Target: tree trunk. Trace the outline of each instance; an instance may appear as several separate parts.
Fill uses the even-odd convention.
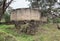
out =
[[[9,0],[11,1],[7,3],[6,4],[7,0],[3,0],[1,5],[0,8],[0,21],[1,19],[4,14],[6,10],[9,6],[13,0]]]

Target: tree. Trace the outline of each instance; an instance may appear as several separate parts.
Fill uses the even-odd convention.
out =
[[[37,5],[40,7],[44,7],[45,6],[53,4],[58,1],[57,0],[28,0],[31,3],[31,7],[34,7],[35,6],[37,7]],[[38,4],[36,5],[36,4]]]
[[[1,19],[4,14],[4,13],[9,6],[13,0],[11,0],[8,2],[7,3],[8,0],[0,0],[0,21]]]
[[[58,1],[56,0],[28,0],[30,3],[30,8],[39,8],[40,12],[48,17],[48,16],[50,13],[53,18],[51,11],[52,11],[52,6],[54,6],[54,4]]]
[[[55,11],[56,8],[53,10],[53,7],[51,7],[55,5],[55,3],[58,3],[60,5],[60,2],[58,2],[58,0],[28,0],[30,2],[31,6],[30,6],[31,8],[39,8],[41,13],[44,13],[45,14],[45,12],[48,13],[47,15],[49,15],[50,14],[53,20],[53,23],[55,21],[55,18],[59,17],[59,16],[57,16],[57,11],[58,9]],[[60,28],[56,21],[56,24],[58,28]],[[54,12],[52,13],[52,11]],[[46,11],[44,12],[44,11]],[[55,11],[55,12],[54,11]],[[54,14],[53,14],[54,13]],[[56,14],[56,15],[55,14]],[[56,16],[57,16],[57,17]],[[48,17],[49,18],[49,17]]]

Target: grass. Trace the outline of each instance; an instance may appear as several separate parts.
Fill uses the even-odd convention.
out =
[[[1,30],[0,31],[0,41],[17,41],[17,39],[15,38],[16,37],[12,35],[5,32]]]
[[[47,24],[39,26],[39,28],[37,34],[32,36],[31,35],[27,35],[23,33],[22,34],[18,34],[17,32],[12,29],[9,28],[14,28],[14,25],[0,25],[0,30],[9,34],[13,36],[18,40],[16,41],[60,41],[60,30],[57,29],[56,24]]]
[[[47,24],[41,27],[42,30],[41,31],[41,37],[40,35],[41,41],[60,41],[59,37],[60,39],[60,30],[57,29],[56,24]]]
[[[18,41],[25,41],[23,40],[28,41],[28,40],[31,41],[32,40],[32,36],[31,35],[27,35],[22,33],[23,34],[19,34],[13,30],[12,30],[14,27],[14,25],[0,25],[0,30],[12,35],[15,36]],[[10,29],[9,30],[9,28],[10,28]],[[12,29],[11,30],[11,28],[12,28]]]

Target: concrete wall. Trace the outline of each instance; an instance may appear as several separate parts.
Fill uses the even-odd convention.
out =
[[[15,21],[19,21],[28,20],[35,20],[40,21],[40,12],[38,10],[34,9],[28,9],[30,8],[26,9],[17,9],[12,11],[11,14],[10,19]]]

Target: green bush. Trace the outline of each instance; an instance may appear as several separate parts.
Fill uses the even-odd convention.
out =
[[[53,23],[51,22],[56,23],[60,23],[60,18],[56,18],[52,19],[49,18],[47,19],[48,23]]]
[[[7,13],[5,13],[4,18],[6,22],[9,22],[10,20],[10,15]]]
[[[47,19],[48,23],[52,23],[53,20],[49,18]]]
[[[56,23],[60,23],[60,18],[56,18],[52,20],[54,21],[52,22]]]

